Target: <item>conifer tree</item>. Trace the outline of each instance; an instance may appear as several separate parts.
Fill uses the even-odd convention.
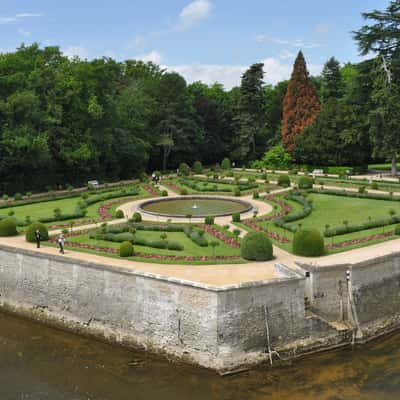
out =
[[[342,94],[343,88],[343,80],[340,69],[340,65],[339,61],[334,58],[336,57],[331,57],[326,63],[322,72],[322,94],[323,102],[331,98],[340,98]]]
[[[320,103],[314,87],[310,81],[303,53],[300,51],[296,59],[290,81],[283,102],[282,135],[282,141],[289,152],[293,154],[295,145],[295,140],[296,136],[302,133],[304,129],[313,124],[320,112]]]

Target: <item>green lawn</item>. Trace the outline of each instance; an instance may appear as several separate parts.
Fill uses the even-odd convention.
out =
[[[313,193],[308,198],[313,201],[313,211],[309,216],[299,221],[293,222],[293,224],[301,224],[303,228],[316,228],[322,233],[325,229],[325,225],[329,224],[332,227],[340,225],[346,220],[351,224],[361,223],[367,221],[369,216],[373,219],[389,217],[389,211],[393,209],[400,215],[400,202],[368,199],[359,199],[355,198]],[[358,232],[349,233],[331,238],[325,238],[325,244],[338,243],[382,233],[393,231],[395,225],[365,230]],[[293,233],[274,225],[273,221],[257,223],[262,227],[270,231],[275,232],[287,238],[291,241],[293,237]],[[362,247],[392,239],[390,238],[383,238],[366,243],[350,245],[345,248],[336,248],[328,253],[334,253],[346,251],[355,248]],[[283,244],[273,240],[274,244],[288,251],[291,251],[291,243]],[[292,201],[284,200],[292,206],[294,211],[301,209],[301,205]],[[247,229],[243,224],[237,224],[241,227]]]
[[[9,207],[0,209],[0,215],[7,216],[12,211],[14,212],[14,216],[19,220],[24,221],[28,215],[32,221],[40,219],[38,218],[51,217],[54,215],[54,209],[59,208],[63,214],[68,213],[73,213],[81,197],[73,197],[71,198],[51,200],[25,205]],[[83,219],[94,219],[99,217],[98,210],[103,203],[125,198],[127,201],[133,197],[131,196],[116,198],[97,203],[88,206],[87,210],[87,214]],[[140,193],[134,198],[147,197],[149,194],[140,186]],[[119,205],[111,206],[110,212],[113,213]],[[101,194],[111,193],[112,189],[108,191],[102,191]],[[75,220],[71,220],[65,221],[65,223],[72,221],[79,222],[80,218]],[[53,225],[57,223],[57,221],[47,224],[49,225]],[[93,195],[97,194],[95,191]]]

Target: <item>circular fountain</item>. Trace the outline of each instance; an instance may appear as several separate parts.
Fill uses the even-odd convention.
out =
[[[249,203],[240,199],[221,197],[191,196],[183,196],[164,199],[158,199],[146,201],[139,206],[138,211],[152,215],[164,217],[173,217],[177,218],[190,216],[194,218],[198,218],[210,216],[215,217],[228,216],[237,213],[245,213],[252,210],[253,206]]]

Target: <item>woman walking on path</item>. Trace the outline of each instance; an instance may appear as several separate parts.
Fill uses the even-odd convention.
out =
[[[35,236],[37,247],[38,248],[40,248],[41,236],[40,230],[38,228],[35,232]]]
[[[61,249],[58,251],[62,254],[64,254],[65,239],[63,235],[64,234],[61,234],[58,239],[59,248]]]

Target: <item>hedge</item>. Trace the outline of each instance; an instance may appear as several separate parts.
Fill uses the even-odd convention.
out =
[[[140,213],[139,212],[135,212],[132,217],[131,220],[134,222],[140,222],[142,221],[142,217]]]
[[[337,190],[319,189],[317,190],[313,190],[310,192],[315,193],[319,193],[332,195],[337,196],[348,197],[361,198],[379,200],[400,201],[400,197],[392,196],[388,194],[365,193],[351,192]]]
[[[40,223],[33,223],[27,228],[25,236],[27,242],[34,243],[36,242],[36,238],[35,234],[36,230],[40,230],[41,240],[43,241],[47,241],[49,237],[47,228],[44,224]]]
[[[298,203],[302,205],[303,209],[296,211],[290,213],[284,216],[278,218],[274,220],[274,224],[279,227],[287,230],[291,232],[297,232],[298,226],[290,223],[304,218],[311,214],[312,210],[312,206],[310,202],[304,197],[298,194],[294,193],[286,196],[285,195],[285,199],[293,201]]]
[[[236,213],[232,214],[232,222],[237,223],[239,223],[241,220],[241,214],[239,213]]]
[[[318,230],[314,229],[303,229],[296,232],[293,238],[292,247],[293,253],[296,255],[310,257],[315,257],[323,255],[325,251],[324,246],[324,240],[322,236]]]
[[[184,232],[189,239],[196,244],[201,247],[208,247],[209,244],[207,240],[204,236],[204,231],[199,231],[194,229],[190,226],[185,226],[184,228]],[[202,234],[199,232],[203,232]]]
[[[260,232],[252,232],[247,234],[244,238],[241,243],[241,255],[243,259],[254,261],[268,261],[273,259],[273,249],[271,241],[266,235]]]
[[[15,218],[10,217],[9,217],[2,219],[0,222],[0,237],[5,237],[14,236],[18,235],[17,227]]]

